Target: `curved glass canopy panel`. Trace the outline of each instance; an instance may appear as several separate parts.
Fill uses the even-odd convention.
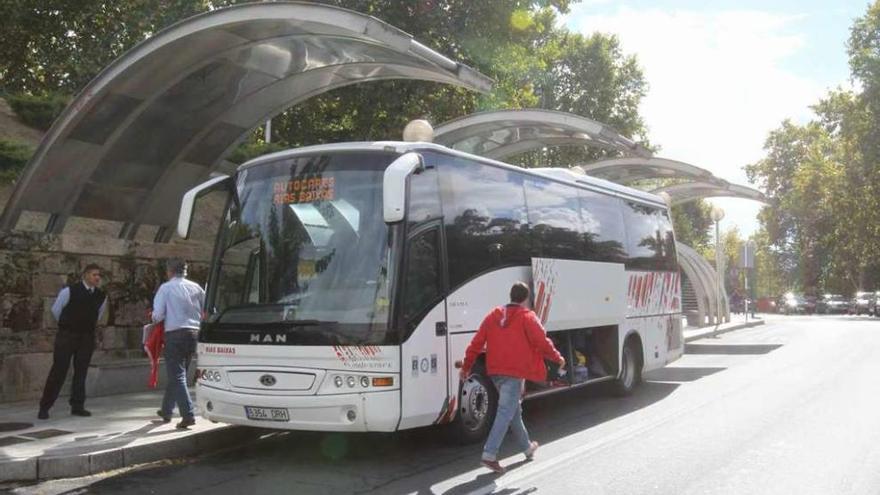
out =
[[[589,119],[568,113],[538,109],[519,109],[482,112],[469,115],[443,123],[435,129],[434,142],[458,150],[499,160],[521,153],[546,146],[576,145],[596,147],[620,152],[627,155],[650,157],[650,152],[630,139],[621,135],[609,126]]]
[[[663,187],[650,191],[654,194],[659,194],[664,192],[670,196],[672,205],[683,203],[701,198],[716,197],[731,197],[754,200],[759,202],[768,203],[767,198],[758,190],[748,187],[734,184],[730,184],[725,181],[719,179],[715,182],[692,182]]]
[[[584,165],[578,166],[585,174],[601,178],[618,183],[625,184],[648,179],[686,179],[699,182],[713,182],[718,181],[710,171],[683,162],[657,157],[646,158],[636,157],[624,157],[600,161]]]
[[[104,69],[72,102],[48,132],[22,176],[0,220],[0,229],[13,229],[22,210],[51,213],[47,231],[59,233],[70,215],[126,222],[131,237],[139,224],[174,226],[182,194],[213,172],[227,152],[254,127],[289,107],[318,94],[347,85],[384,79],[417,79],[453,84],[484,92],[492,86],[489,78],[418,43],[409,35],[373,17],[338,8],[314,4],[275,2],[247,4],[217,10],[184,20],[143,41]]]

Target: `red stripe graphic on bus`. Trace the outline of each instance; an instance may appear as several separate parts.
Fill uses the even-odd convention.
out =
[[[627,303],[629,310],[629,316],[636,316],[654,314],[660,314],[679,310],[680,296],[679,273],[675,272],[660,273],[656,272],[630,272],[628,279]]]
[[[542,324],[546,324],[549,319],[552,300],[556,290],[556,282],[557,276],[555,260],[539,260],[535,265],[533,275],[533,281],[535,288],[535,304],[534,308],[536,316],[541,320]]]
[[[333,349],[338,359],[345,365],[349,365],[359,363],[366,361],[373,361],[378,359],[382,359],[381,354],[381,348],[377,346],[333,346]]]

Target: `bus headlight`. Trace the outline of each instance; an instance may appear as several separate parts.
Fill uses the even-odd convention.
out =
[[[350,393],[363,393],[383,390],[395,387],[395,378],[391,376],[377,376],[370,374],[363,374],[355,372],[350,374],[343,371],[334,370],[327,374],[317,394],[337,394],[341,392]]]
[[[221,382],[221,374],[219,370],[207,368],[197,368],[196,373],[196,379],[198,380],[212,382]]]

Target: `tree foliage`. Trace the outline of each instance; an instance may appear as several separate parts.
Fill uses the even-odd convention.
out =
[[[813,107],[816,119],[800,126],[787,121],[771,133],[765,144],[766,158],[747,167],[748,176],[761,185],[774,204],[760,213],[763,231],[760,236],[765,242],[763,254],[768,260],[767,270],[778,268],[791,288],[811,293],[836,292],[847,294],[856,290],[880,288],[880,265],[876,260],[880,247],[880,2],[874,2],[863,17],[854,22],[847,47],[852,76],[861,89],[831,91]]]
[[[406,122],[414,118],[427,118],[436,124],[477,110],[541,106],[586,116],[614,126],[624,134],[644,138],[645,128],[637,109],[647,85],[634,57],[623,54],[616,37],[599,34],[588,36],[569,32],[558,25],[558,13],[567,11],[571,0],[502,0],[475,2],[468,0],[320,0],[324,3],[371,15],[414,35],[419,41],[496,79],[492,93],[483,95],[435,83],[412,81],[375,82],[338,89],[311,99],[284,112],[273,120],[274,137],[283,147],[339,141],[398,138]],[[76,93],[105,66],[136,44],[173,23],[197,13],[242,2],[235,0],[123,0],[104,2],[7,0],[0,9],[0,91],[42,95],[55,92]],[[569,166],[603,153],[578,149],[553,151],[547,158],[535,154],[520,157],[520,164]],[[263,135],[256,129],[247,145],[259,144]]]
[[[671,207],[671,213],[677,242],[681,242],[693,248],[699,252],[705,252],[714,240],[710,238],[710,230],[713,224],[711,217],[711,206],[704,200],[700,199]]]

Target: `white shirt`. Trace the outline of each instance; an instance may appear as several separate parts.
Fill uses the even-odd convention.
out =
[[[69,302],[70,298],[70,289],[66,285],[59,293],[51,309],[51,311],[56,321],[60,320],[60,317],[63,310]],[[107,302],[107,297],[105,296],[104,300],[99,309],[98,320],[100,320],[104,313]],[[92,292],[94,288],[88,285],[85,281],[81,281],[81,282],[88,292]]]
[[[154,299],[152,321],[156,323],[165,320],[165,333],[186,328],[198,329],[202,315],[205,299],[205,291],[196,283],[186,279],[180,275],[161,285]]]

